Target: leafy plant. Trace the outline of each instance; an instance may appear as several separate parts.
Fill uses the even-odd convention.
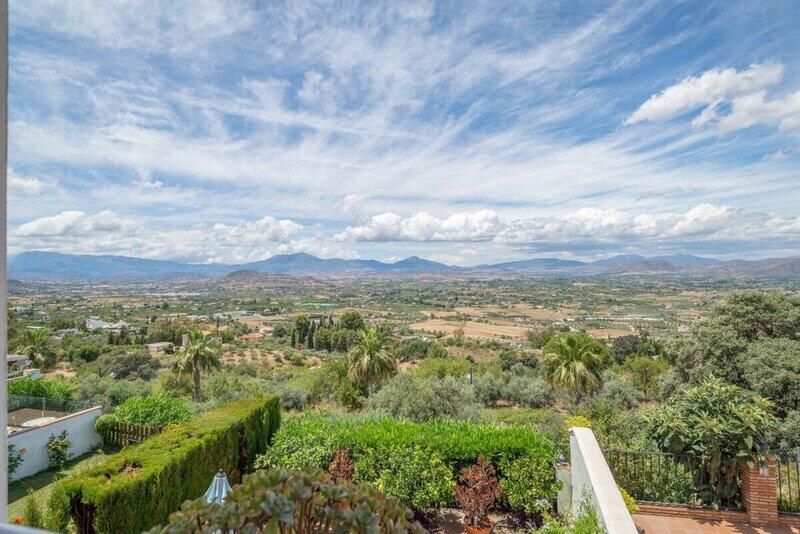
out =
[[[740,469],[764,458],[767,446],[766,438],[776,427],[776,420],[772,414],[772,404],[757,394],[714,378],[707,378],[698,386],[688,389],[665,405],[651,413],[647,420],[649,434],[661,449],[668,452],[690,455],[698,461],[695,471],[695,485],[702,501],[718,505],[736,498],[738,487],[738,477]]]
[[[360,336],[348,353],[349,363],[349,374],[351,379],[371,390],[381,381],[393,375],[397,371],[396,362],[387,350],[387,338],[375,328],[369,327],[360,332]]]
[[[561,486],[560,482],[556,480],[552,459],[544,457],[530,456],[523,456],[512,460],[504,460],[500,465],[503,474],[500,484],[503,493],[503,497],[511,509],[521,511],[530,516],[534,516],[544,511],[555,498]]]
[[[70,456],[70,449],[72,444],[68,436],[68,431],[64,430],[57,436],[51,435],[47,442],[45,447],[48,460],[48,464],[50,468],[59,471],[63,469],[67,462]]]
[[[10,479],[23,462],[23,455],[27,452],[25,448],[23,448],[17,451],[15,444],[7,444],[7,463],[8,475]]]
[[[24,514],[24,524],[29,527],[41,529],[45,527],[45,521],[37,498],[35,497],[33,488],[28,488],[27,495],[25,499]]]
[[[366,450],[355,462],[354,480],[374,487],[389,496],[418,510],[440,507],[452,501],[455,483],[451,469],[447,466],[439,454],[421,446],[414,445],[405,447],[399,446],[380,447]]]
[[[424,529],[412,519],[412,514],[407,508],[369,487],[361,487],[349,482],[332,480],[330,475],[320,472],[307,473],[282,471],[259,471],[246,477],[228,496],[223,504],[213,503],[209,505],[202,498],[184,504],[180,512],[172,513],[168,526],[153,528],[150,533],[173,534],[219,532],[276,532],[298,534],[313,534],[319,532],[372,532],[378,534],[387,534],[399,532],[424,533]]]
[[[489,526],[488,511],[501,494],[501,490],[497,480],[495,467],[480,454],[476,464],[461,471],[460,479],[461,483],[456,485],[455,490],[456,499],[464,511],[464,523],[476,528],[484,528]]]
[[[603,382],[601,374],[609,359],[608,350],[604,344],[585,333],[564,333],[553,338],[542,349],[543,366],[545,378],[554,386],[571,391],[577,404],[583,396],[600,388]]]
[[[338,479],[349,481],[353,480],[355,468],[355,464],[352,459],[349,449],[342,449],[335,453],[327,470],[331,475]]]
[[[186,400],[161,394],[156,395],[132,397],[121,404],[115,409],[113,416],[116,421],[140,426],[161,427],[186,422],[193,418],[193,413]]]

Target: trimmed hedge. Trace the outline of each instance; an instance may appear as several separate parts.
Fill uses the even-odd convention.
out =
[[[335,452],[344,449],[350,450],[357,465],[374,455],[375,450],[391,455],[393,450],[421,448],[437,455],[451,471],[451,477],[454,481],[462,469],[474,465],[479,454],[483,454],[497,469],[501,483],[506,479],[506,469],[518,476],[521,468],[536,487],[531,490],[539,493],[538,498],[553,499],[558,488],[555,478],[554,463],[558,454],[551,442],[533,430],[520,427],[502,427],[459,421],[436,421],[420,423],[384,418],[375,419],[332,415],[303,414],[286,420],[277,434],[270,449],[256,461],[258,467],[312,470],[327,469]],[[379,485],[379,480],[360,480],[355,481]],[[523,466],[516,460],[526,460]]]
[[[78,532],[140,532],[167,521],[169,514],[179,509],[185,500],[194,499],[203,494],[218,469],[223,469],[234,483],[241,479],[242,474],[250,470],[257,455],[263,453],[280,423],[279,397],[273,396],[236,401],[204,414],[196,420],[169,428],[158,435],[109,457],[98,466],[57,482],[52,492],[49,503],[52,529],[65,531],[71,518],[75,522]]]

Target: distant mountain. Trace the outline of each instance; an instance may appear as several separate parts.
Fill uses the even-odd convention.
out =
[[[230,266],[222,265],[196,265],[170,261],[143,259],[123,256],[103,255],[77,255],[38,251],[30,251],[10,257],[7,265],[9,278],[92,281],[99,280],[115,280],[142,281],[191,276],[219,276],[232,270]]]
[[[403,276],[431,275],[436,276],[565,276],[570,277],[604,275],[662,275],[699,276],[713,278],[741,278],[754,277],[777,278],[800,278],[800,258],[784,258],[750,261],[744,260],[722,261],[685,254],[651,257],[632,255],[619,255],[589,263],[553,258],[540,258],[467,267],[452,266],[414,256],[392,263],[370,260],[323,259],[306,253],[276,255],[265,260],[238,265],[216,264],[196,264],[105,255],[78,255],[35,251],[25,252],[8,258],[8,278],[27,281],[130,282],[152,282],[192,278],[219,278],[242,270],[249,274],[237,274],[239,278],[254,277],[253,273],[288,277]],[[269,278],[258,278],[259,282],[268,282]]]

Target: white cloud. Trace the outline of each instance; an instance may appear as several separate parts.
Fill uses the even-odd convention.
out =
[[[426,212],[419,212],[407,219],[391,212],[382,213],[373,217],[363,225],[349,227],[334,237],[340,241],[476,241],[487,240],[495,236],[501,224],[498,214],[488,209],[475,212],[463,212],[454,214],[444,219],[440,219]]]
[[[800,130],[800,90],[783,98],[768,99],[764,89],[780,82],[784,73],[783,65],[776,64],[753,64],[747,70],[739,71],[732,69],[712,69],[697,77],[689,77],[651,97],[626,119],[626,124],[667,119],[684,112],[706,106],[692,121],[693,127],[715,126],[719,132],[725,133],[759,124],[776,125],[781,131]]]
[[[44,183],[36,178],[26,177],[15,173],[13,169],[9,168],[7,176],[7,183],[9,191],[12,193],[31,196],[40,194],[44,189]]]
[[[8,233],[11,237],[38,238],[69,237],[86,237],[94,234],[121,233],[128,233],[135,229],[137,225],[135,221],[123,218],[111,211],[106,210],[93,215],[88,215],[80,211],[66,211],[54,216],[42,217],[23,224]]]
[[[784,72],[783,66],[775,64],[754,64],[742,72],[735,69],[712,69],[699,76],[689,77],[653,96],[643,104],[626,120],[627,125],[643,121],[661,120],[698,107],[717,103],[736,96],[751,94],[780,81]]]
[[[40,249],[74,253],[105,254],[118,254],[157,259],[176,259],[199,262],[212,261],[234,262],[261,259],[266,255],[315,248],[307,239],[294,240],[294,236],[304,228],[293,221],[266,216],[256,221],[246,221],[236,224],[217,223],[212,225],[201,224],[188,228],[150,227],[143,221],[123,217],[111,211],[89,214],[79,211],[66,211],[54,216],[42,217],[20,225],[9,232],[10,248],[15,251]]]

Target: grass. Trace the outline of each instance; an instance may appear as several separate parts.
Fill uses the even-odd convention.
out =
[[[9,502],[7,514],[8,519],[18,516],[23,515],[29,487],[34,490],[33,494],[42,508],[47,504],[53,483],[57,480],[59,472],[52,470],[47,470],[36,474],[10,483],[8,490],[8,498]],[[61,475],[77,473],[96,465],[102,460],[105,455],[104,451],[96,450],[70,460]]]

